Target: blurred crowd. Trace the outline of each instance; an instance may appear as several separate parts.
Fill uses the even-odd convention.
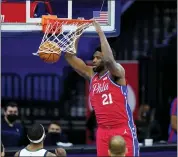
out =
[[[43,154],[43,150],[47,152],[49,154],[47,155],[65,156],[67,155],[65,149],[61,148],[58,147],[63,146],[63,147],[68,146],[73,146],[71,145],[73,144],[68,142],[67,135],[63,132],[61,127],[59,123],[56,121],[51,122],[48,127],[46,131],[46,134],[42,124],[34,124],[27,130],[25,126],[22,122],[23,120],[18,122],[16,121],[20,119],[18,111],[18,107],[17,103],[13,102],[9,102],[4,108],[4,116],[2,119],[2,128],[1,135],[2,139],[1,148],[1,156],[4,157],[6,153],[5,148],[16,147],[17,151],[14,156],[19,156],[23,154],[28,154],[29,151],[30,153],[32,148],[39,151],[42,150],[41,154],[42,152]],[[122,136],[115,136],[110,139],[108,152],[109,156],[113,156],[118,155],[124,156],[127,152],[126,143]],[[41,137],[45,137],[38,143],[34,143],[31,139],[35,137],[36,138],[40,133],[40,138],[43,131],[44,136]],[[58,146],[57,148],[55,147],[55,154],[49,152],[45,149],[42,149],[47,146]],[[40,131],[43,130],[42,132]],[[39,147],[40,149],[37,148]]]
[[[9,102],[4,108],[4,113],[2,118],[1,131],[1,139],[3,144],[5,148],[12,147],[17,147],[26,146],[29,142],[29,140],[27,138],[27,129],[23,122],[23,118],[19,117],[19,112],[18,104],[14,102]],[[57,121],[54,121],[50,122],[47,129],[46,130],[46,137],[44,142],[44,146],[57,146],[55,145],[61,146],[65,145],[70,146],[73,144],[71,143],[70,142],[69,144],[67,135],[63,132],[60,123]]]
[[[18,108],[18,104],[14,102],[9,102],[4,108],[4,113],[2,118],[1,133],[1,137],[2,143],[5,148],[14,147],[21,147],[25,146],[30,143],[29,142],[26,135],[27,135],[27,129],[25,125],[24,126],[23,121],[24,120],[19,117]],[[155,118],[155,109],[150,107],[148,104],[143,104],[142,106],[141,104],[139,111],[138,118],[135,122],[137,129],[138,138],[140,143],[144,142],[145,139],[152,139],[155,141],[159,141],[160,138],[159,138],[162,132],[160,125]],[[59,122],[57,121],[51,121],[46,129],[46,137],[44,141],[44,146],[73,146],[71,145],[73,144],[68,141],[68,135],[64,133]],[[168,129],[169,138],[168,139],[168,143],[173,143],[177,142],[177,98],[176,98],[174,99],[173,99],[170,105],[170,125]],[[93,111],[92,113],[88,120],[86,124],[88,129],[89,129],[90,133],[89,135],[91,139],[95,141],[95,130],[97,125],[96,123],[95,114]],[[21,119],[20,121],[18,120]]]

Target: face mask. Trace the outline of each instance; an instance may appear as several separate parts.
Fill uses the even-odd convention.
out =
[[[60,140],[60,133],[55,132],[51,132],[47,134],[47,137],[52,141],[55,143],[59,142]]]
[[[12,123],[16,121],[18,117],[18,116],[14,114],[9,114],[11,115],[7,115],[7,118],[10,123]]]
[[[59,139],[60,137],[60,133],[55,132],[52,132],[48,133],[51,138],[55,138]]]

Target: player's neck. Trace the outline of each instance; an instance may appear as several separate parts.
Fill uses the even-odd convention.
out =
[[[32,143],[28,145],[27,148],[29,151],[35,151],[39,150],[43,148],[43,143],[35,144]]]
[[[108,71],[105,67],[105,69],[98,73],[99,77],[101,77]]]

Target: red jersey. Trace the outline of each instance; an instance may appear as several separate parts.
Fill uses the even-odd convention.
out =
[[[100,79],[98,74],[95,74],[91,80],[90,85],[89,98],[91,105],[93,108],[95,112],[98,126],[104,126],[102,127],[113,126],[118,126],[122,124],[127,125],[128,125],[128,121],[133,122],[132,113],[127,100],[127,86],[122,86],[117,84],[112,81],[109,75],[109,71],[103,75]]]

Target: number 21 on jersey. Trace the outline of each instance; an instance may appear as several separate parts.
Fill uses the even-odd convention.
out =
[[[113,103],[112,98],[112,97],[111,93],[107,94],[102,94],[102,100],[103,98],[102,103],[104,105],[108,105]]]

